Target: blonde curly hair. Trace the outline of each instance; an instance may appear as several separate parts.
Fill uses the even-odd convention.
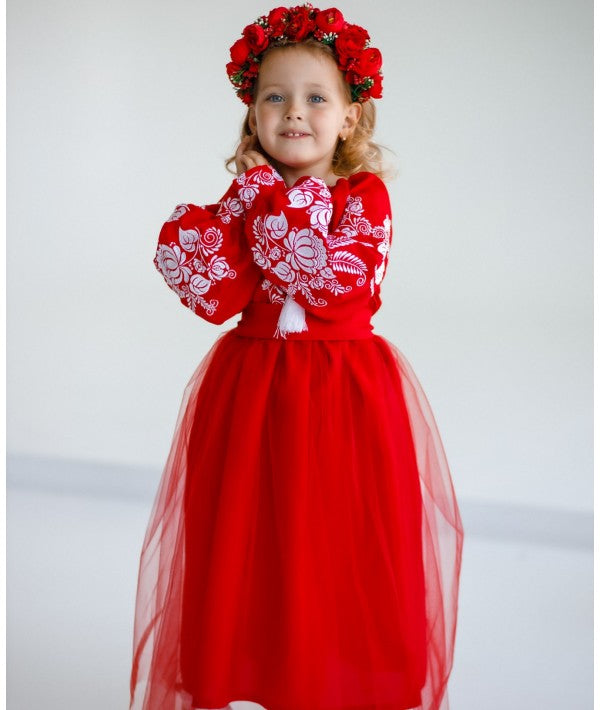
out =
[[[376,119],[375,101],[371,98],[361,104],[362,109],[360,118],[351,135],[344,141],[338,138],[332,162],[332,172],[341,177],[347,177],[355,173],[363,171],[370,172],[385,180],[390,179],[395,176],[395,172],[383,158],[383,150],[389,150],[371,140],[374,134]],[[262,58],[272,51],[280,51],[288,47],[302,47],[314,52],[324,54],[335,60],[335,55],[332,48],[312,38],[300,42],[275,44],[267,50]],[[240,132],[240,142],[252,134],[249,121],[250,111],[248,107]],[[235,175],[235,154],[225,161],[226,170]],[[348,102],[352,103],[351,86],[342,78]],[[270,156],[264,151],[256,137],[256,150],[262,154],[267,160],[271,160]]]

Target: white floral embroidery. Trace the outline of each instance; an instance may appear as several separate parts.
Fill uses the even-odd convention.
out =
[[[189,284],[190,291],[197,296],[201,296],[208,291],[211,285],[211,281],[200,274],[196,274],[191,277]]]
[[[285,258],[295,270],[302,270],[308,273],[314,273],[324,267],[327,259],[326,250],[322,240],[309,228],[296,231],[291,230],[283,242],[288,251]]]
[[[184,250],[188,252],[195,251],[198,238],[198,234],[197,230],[179,230],[179,241],[181,246]]]
[[[188,204],[183,203],[176,206],[171,214],[167,220],[167,222],[176,220],[180,218],[185,212],[189,210]]]
[[[159,245],[155,259],[157,267],[161,272],[169,285],[177,285],[183,280],[185,269],[181,266],[185,261],[185,254],[179,246],[174,245],[171,247],[164,245]]]
[[[214,255],[211,259],[207,266],[208,273],[212,281],[219,281],[229,275],[230,271],[229,266],[225,258]]]
[[[324,182],[316,179],[307,181],[300,186],[293,188],[288,191],[289,206],[293,208],[298,208],[305,209],[309,215],[312,228],[321,232],[324,236],[327,234],[328,228],[332,215],[331,194]]]
[[[238,194],[240,199],[246,209],[250,209],[254,200],[258,194],[261,185],[271,186],[277,181],[283,181],[283,178],[275,170],[266,167],[263,169],[255,171],[250,174],[244,173],[239,175],[236,180],[239,186]]]
[[[185,299],[187,306],[193,310],[200,305],[209,316],[214,314],[219,304],[217,299],[206,300],[204,296],[215,283],[225,278],[236,278],[237,272],[231,268],[224,257],[217,254],[224,242],[223,232],[216,227],[212,226],[203,231],[196,227],[188,229],[178,228],[178,241],[170,244],[159,244],[154,262],[168,284],[178,295],[181,299]],[[182,215],[189,209],[189,205],[178,205],[172,215]]]
[[[329,226],[332,216],[332,208],[331,204],[327,204],[325,201],[319,200],[314,203],[308,210],[311,221],[311,226],[315,229],[319,230],[323,235],[327,235]]]
[[[311,205],[314,199],[312,190],[299,187],[291,189],[288,193],[289,206],[295,208],[305,208]]]
[[[270,233],[273,238],[282,238],[287,234],[288,228],[288,224],[286,218],[282,211],[279,216],[268,216],[265,220],[265,229]]]
[[[299,290],[311,305],[320,306],[327,305],[327,300],[313,292],[327,290],[336,295],[352,291],[353,285],[340,283],[335,272],[356,275],[355,285],[359,287],[366,283],[369,268],[365,260],[346,248],[353,244],[358,244],[381,255],[369,281],[370,293],[374,294],[375,285],[380,284],[385,271],[391,236],[391,220],[387,215],[382,225],[372,225],[365,215],[361,196],[349,196],[344,213],[334,236],[327,233],[332,214],[331,194],[323,181],[317,178],[310,178],[298,186],[290,189],[287,194],[289,207],[299,209],[310,215],[310,228],[290,228],[285,214],[260,216],[254,219],[252,226],[255,243],[252,247],[253,258],[260,268],[269,269],[288,285],[286,290],[280,287],[276,294],[276,302],[282,302],[286,292],[293,296]],[[270,300],[274,302],[273,285],[267,280]]]
[[[196,230],[199,234],[199,246],[203,255],[207,256],[216,252],[223,246],[223,235],[221,231],[215,227],[211,227],[201,234],[198,230]]]
[[[263,278],[261,285],[262,290],[267,290],[270,303],[278,303],[282,304],[285,302],[286,292],[283,288],[276,284],[272,283],[269,279]]]
[[[386,262],[383,260],[375,270],[374,275],[374,283],[377,285],[381,284],[385,272],[386,266]]]
[[[231,222],[232,217],[238,217],[243,214],[244,210],[241,200],[233,197],[229,197],[222,202],[217,214],[223,223],[228,224]]]
[[[294,272],[288,263],[282,261],[277,263],[273,268],[273,272],[278,276],[284,281],[290,283],[294,280],[295,275]]]
[[[377,251],[382,254],[382,260],[379,266],[376,268],[374,276],[374,283],[377,285],[381,284],[384,277],[388,262],[391,240],[391,220],[389,216],[385,217],[382,228],[376,228],[373,230],[373,234],[378,241]],[[372,288],[372,294],[374,289]]]

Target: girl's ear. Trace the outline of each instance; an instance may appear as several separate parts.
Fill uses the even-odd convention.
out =
[[[348,106],[348,110],[346,114],[341,135],[345,139],[351,135],[359,121],[362,113],[362,105],[358,102],[353,102]]]
[[[248,119],[248,125],[253,135],[256,133],[256,121],[254,105],[252,103],[249,108]]]

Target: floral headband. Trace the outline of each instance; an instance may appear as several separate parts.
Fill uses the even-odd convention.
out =
[[[236,89],[237,94],[247,106],[253,99],[253,92],[263,54],[269,47],[300,42],[311,37],[333,49],[338,67],[351,87],[353,101],[364,102],[372,98],[382,98],[382,58],[380,50],[370,46],[370,38],[368,32],[358,25],[350,24],[345,20],[341,11],[336,8],[320,10],[308,3],[289,8],[277,7],[245,27],[240,38],[230,48],[231,61],[226,66],[228,77]]]

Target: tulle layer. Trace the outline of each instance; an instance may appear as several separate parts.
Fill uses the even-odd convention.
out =
[[[453,660],[463,528],[443,447],[429,404],[407,360],[395,346],[379,335],[357,340],[283,340],[243,337],[232,330],[221,334],[194,373],[184,394],[171,449],[157,492],[141,553],[135,614],[130,710],[187,710],[222,707],[238,699],[256,702],[269,710],[448,710],[447,683]]]

